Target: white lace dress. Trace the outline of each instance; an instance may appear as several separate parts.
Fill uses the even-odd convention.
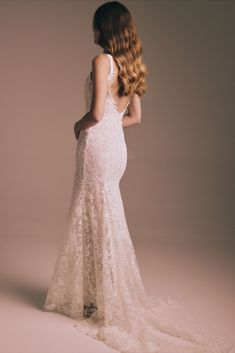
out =
[[[122,118],[125,111],[119,112],[109,88],[106,99],[104,115],[101,121],[92,127],[81,131],[77,144],[76,155],[76,164],[72,197],[65,232],[49,286],[44,306],[45,311],[56,311],[69,316],[75,319],[74,327],[92,337],[102,341],[107,345],[122,353],[229,353],[231,348],[231,343],[225,342],[212,329],[208,329],[193,313],[189,312],[180,304],[170,298],[150,297],[144,289],[138,264],[126,221],[122,198],[120,192],[119,183],[125,171],[127,160],[127,151],[122,124]],[[92,88],[92,81],[89,73],[85,85],[86,111],[90,108]],[[106,54],[110,60],[109,86],[112,82],[114,70],[113,58],[110,54]]]

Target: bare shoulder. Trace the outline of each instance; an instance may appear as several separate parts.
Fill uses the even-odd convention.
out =
[[[109,60],[106,54],[102,53],[101,53],[97,55],[92,59],[92,80],[97,80],[97,78],[100,78],[101,81],[103,78],[108,76],[109,68]]]
[[[140,105],[141,103],[141,97],[136,93],[134,93],[131,100],[131,104],[134,105]]]
[[[101,54],[97,54],[92,60],[92,65],[97,66],[97,65],[101,66],[105,66],[105,65],[107,66],[109,62],[109,60],[106,54],[104,53],[99,53]]]
[[[141,100],[141,96],[139,94],[135,93],[133,95],[133,99],[137,101],[140,101]]]

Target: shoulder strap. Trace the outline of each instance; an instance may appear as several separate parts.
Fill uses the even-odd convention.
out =
[[[106,53],[107,57],[108,56],[110,63],[110,69],[108,77],[108,79],[111,79],[113,75],[113,69],[114,67],[113,62],[113,58],[111,54]]]

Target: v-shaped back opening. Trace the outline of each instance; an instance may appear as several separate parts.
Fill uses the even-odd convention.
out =
[[[114,68],[114,60],[112,55],[108,53],[105,54],[108,56],[110,63],[110,69],[108,77],[108,93],[110,94],[115,110],[119,113],[124,113],[130,103],[130,99],[128,102],[125,106],[123,110],[120,111],[118,107],[118,105],[113,95],[111,86],[113,82],[114,73],[117,71]]]

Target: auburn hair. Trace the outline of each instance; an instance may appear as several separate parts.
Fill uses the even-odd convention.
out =
[[[132,17],[128,9],[123,4],[118,1],[109,1],[98,7],[94,13],[92,25],[94,30],[98,30],[100,35],[98,44],[104,49],[104,52],[111,54],[119,70],[118,74],[119,88],[118,94],[121,96],[132,95],[136,93],[140,96],[144,95],[148,87],[146,82],[147,68],[142,59],[143,48],[139,36],[138,38],[136,27]]]

